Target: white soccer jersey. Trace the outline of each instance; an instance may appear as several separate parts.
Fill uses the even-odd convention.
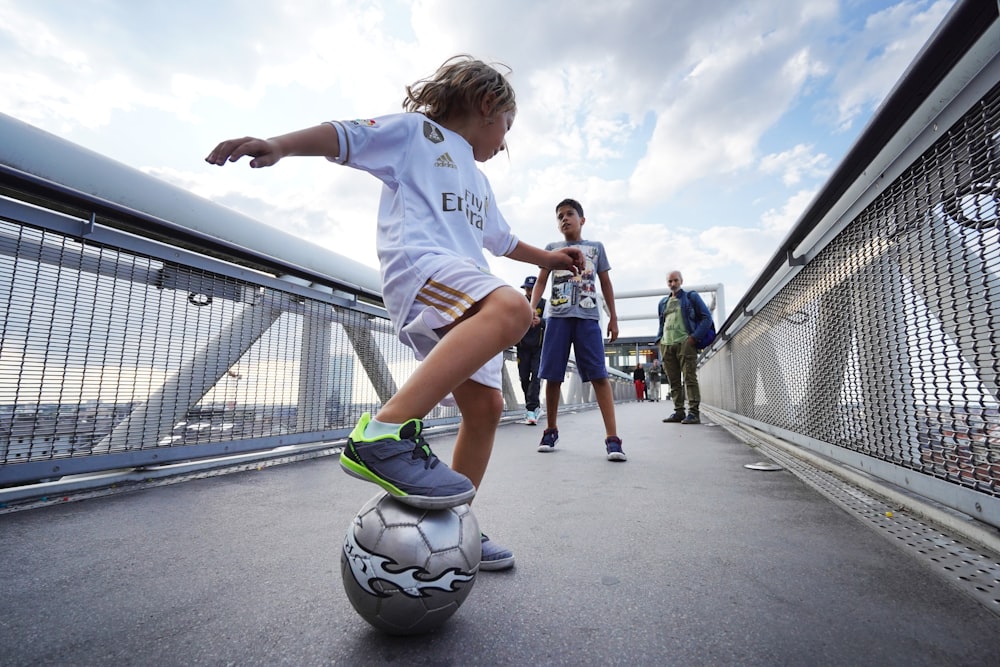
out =
[[[461,136],[416,113],[401,113],[368,120],[332,121],[340,137],[341,155],[332,161],[371,173],[383,182],[378,215],[377,244],[384,298],[398,332],[406,322],[401,321],[424,283],[439,270],[458,261],[471,261],[483,272],[490,273],[483,251],[484,247],[496,256],[507,255],[519,243],[497,207],[491,186],[475,161],[471,145]]]

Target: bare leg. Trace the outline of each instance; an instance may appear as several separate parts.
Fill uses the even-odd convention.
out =
[[[613,394],[610,382],[608,378],[599,378],[591,381],[602,416],[606,431],[606,437],[617,436],[616,418]]]
[[[546,429],[557,428],[557,421],[559,404],[561,397],[561,388],[562,382],[548,381],[547,379],[545,392],[546,398],[546,414],[547,420],[546,425]]]
[[[423,418],[439,401],[452,392],[490,359],[519,340],[530,325],[531,317],[530,305],[522,295],[512,288],[501,287],[488,295],[477,304],[475,309],[451,326],[434,348],[400,389],[383,406],[374,417],[378,420],[387,423],[401,423],[414,418]]]
[[[499,390],[490,388],[471,380],[467,380],[452,391],[462,414],[462,418],[453,454],[452,469],[467,476],[478,489],[481,483],[489,461],[499,420],[503,410],[503,399]]]
[[[494,443],[497,428],[504,404],[501,392],[468,379],[453,390],[453,394],[463,415],[453,454],[452,469],[467,476],[478,490],[484,477]],[[482,558],[480,564],[480,571],[507,569],[514,565],[514,557],[511,551],[482,534]]]

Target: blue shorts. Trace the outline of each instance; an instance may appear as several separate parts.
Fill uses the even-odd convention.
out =
[[[604,352],[604,342],[599,320],[590,319],[550,317],[546,321],[546,327],[539,370],[539,377],[548,381],[560,382],[564,381],[571,344],[572,345],[578,371],[583,382],[609,377]]]

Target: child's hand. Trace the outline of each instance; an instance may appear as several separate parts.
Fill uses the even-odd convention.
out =
[[[618,337],[619,333],[619,329],[616,318],[610,318],[608,324],[607,331],[609,342],[614,342]]]
[[[271,166],[278,162],[282,157],[275,143],[271,141],[250,137],[245,137],[224,141],[217,145],[205,159],[208,163],[221,166],[229,162],[235,162],[240,158],[247,155],[251,156],[250,167],[257,168]]]
[[[553,263],[547,268],[562,270],[571,270],[576,274],[580,274],[585,267],[585,258],[581,250],[575,247],[560,248],[551,252],[554,257]]]

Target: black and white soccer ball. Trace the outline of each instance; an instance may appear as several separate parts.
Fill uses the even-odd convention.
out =
[[[481,538],[478,522],[469,505],[443,510],[423,510],[400,503],[384,492],[367,502],[358,512],[347,531],[341,555],[341,569],[344,588],[352,605],[362,618],[379,630],[398,635],[426,633],[438,627],[454,614],[469,594],[477,577],[481,555]]]

